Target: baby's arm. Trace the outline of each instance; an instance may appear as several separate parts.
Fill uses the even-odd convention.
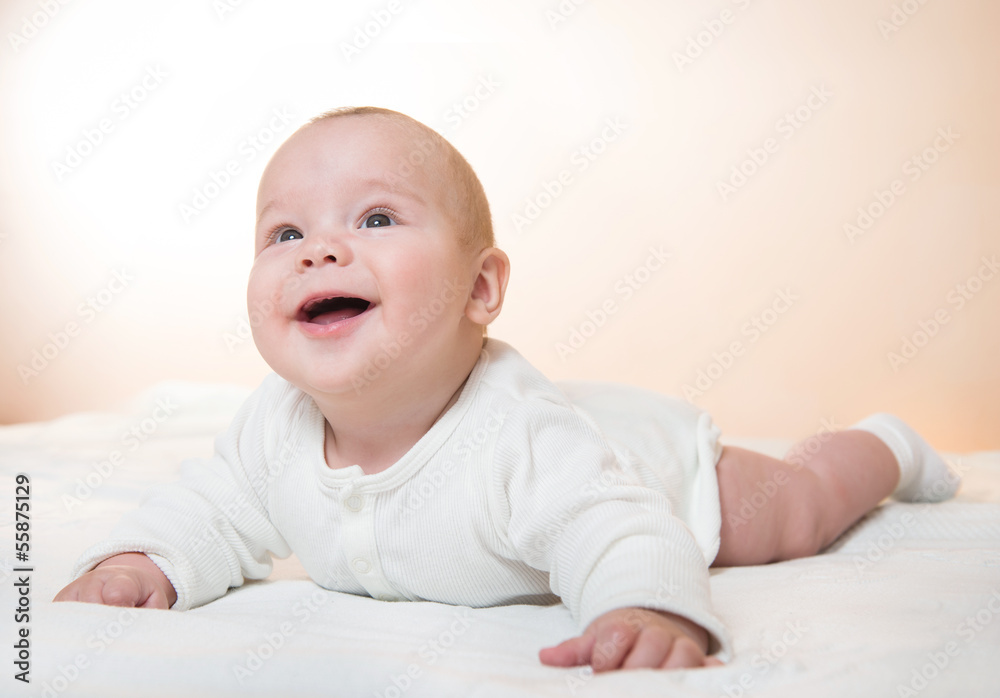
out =
[[[174,587],[156,564],[143,553],[124,553],[106,559],[89,572],[70,583],[57,594],[53,601],[75,601],[119,606],[168,609],[178,599]]]
[[[602,659],[606,669],[639,666],[694,666],[715,665],[704,657],[709,652],[728,656],[730,649],[725,627],[711,610],[708,563],[689,530],[672,512],[665,496],[631,481],[618,469],[615,455],[597,433],[570,411],[540,408],[541,417],[512,410],[505,419],[494,453],[493,472],[498,481],[490,490],[498,494],[492,501],[502,538],[510,545],[510,556],[549,574],[550,587],[585,629],[580,636],[541,652],[542,663],[566,666]],[[527,442],[531,448],[517,448]]]
[[[668,612],[638,608],[623,608],[606,612],[593,621],[582,635],[565,641],[556,646],[542,649],[538,655],[543,664],[566,667],[590,664],[596,672],[620,669],[649,668],[689,668],[722,665],[716,657],[706,657],[708,646],[708,634],[706,630],[684,618]]]
[[[237,412],[229,428],[215,440],[215,454],[209,459],[189,459],[181,463],[181,478],[176,482],[158,484],[145,493],[139,507],[126,513],[112,531],[109,538],[87,549],[75,565],[71,575],[77,579],[58,594],[56,600],[74,600],[186,610],[223,596],[229,588],[241,586],[245,579],[263,579],[271,570],[271,554],[282,558],[292,552],[265,508],[266,493],[282,475],[291,456],[277,457],[274,452],[278,445],[299,442],[300,435],[289,415],[294,412],[299,393],[273,376],[266,379]]]

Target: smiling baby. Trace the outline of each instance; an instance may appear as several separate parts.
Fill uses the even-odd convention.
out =
[[[391,601],[432,601],[473,607],[563,601],[582,633],[540,653],[541,662],[559,667],[590,663],[595,669],[696,667],[717,664],[732,652],[727,630],[711,608],[708,567],[759,564],[817,554],[889,494],[906,501],[947,499],[957,490],[958,478],[922,438],[894,416],[877,414],[825,440],[817,454],[781,460],[719,443],[719,431],[708,415],[688,403],[632,387],[592,383],[552,384],[509,345],[485,334],[503,305],[511,263],[495,245],[489,208],[482,185],[465,159],[435,131],[400,113],[368,107],[334,110],[301,127],[278,149],[264,171],[258,192],[255,255],[247,293],[257,348],[273,371],[242,406],[210,459],[185,462],[181,482],[154,488],[105,541],[87,550],[57,600],[184,610],[214,600],[245,581],[268,576],[272,558],[296,554],[313,581],[329,589]],[[768,501],[749,518],[739,513],[747,498],[766,490]]]

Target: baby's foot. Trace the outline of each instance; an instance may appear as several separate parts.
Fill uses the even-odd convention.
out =
[[[868,417],[849,428],[868,431],[882,440],[894,455],[899,465],[901,474],[899,482],[892,495],[895,499],[905,502],[938,502],[951,498],[957,491],[961,478],[933,449],[926,441],[903,421],[891,414],[879,413]]]

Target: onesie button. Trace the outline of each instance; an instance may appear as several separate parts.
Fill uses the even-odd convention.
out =
[[[364,502],[363,498],[356,494],[346,498],[344,503],[346,508],[351,511],[354,512],[360,511],[364,507]]]
[[[365,574],[371,570],[371,565],[366,559],[362,558],[355,558],[352,562],[353,567],[358,573]]]

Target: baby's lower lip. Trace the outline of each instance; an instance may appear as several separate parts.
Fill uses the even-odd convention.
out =
[[[317,323],[306,320],[297,320],[297,324],[304,333],[312,337],[322,337],[341,336],[350,333],[362,322],[375,306],[372,304],[364,311],[356,315],[350,317],[326,324]]]

